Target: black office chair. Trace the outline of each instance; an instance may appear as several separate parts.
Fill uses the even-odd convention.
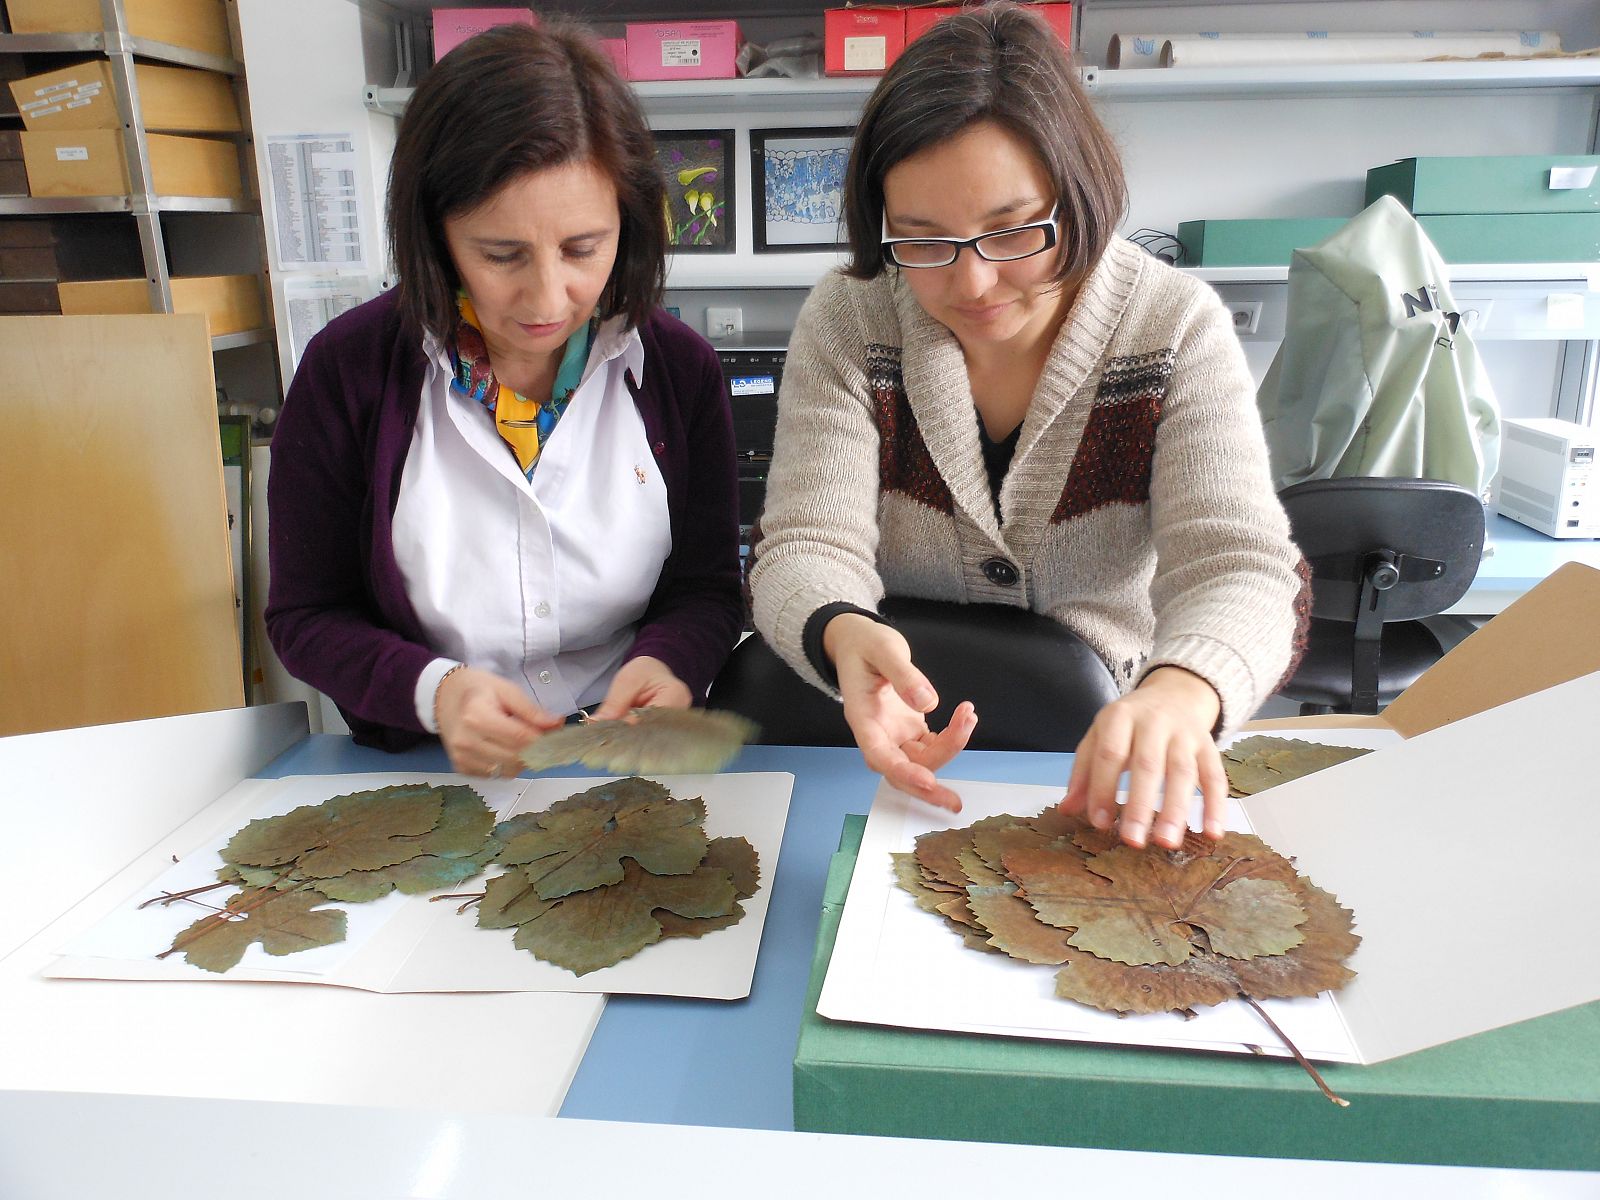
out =
[[[941,703],[928,717],[930,728],[944,728],[958,702],[971,699],[980,717],[969,748],[1003,750],[1073,751],[1100,708],[1120,693],[1104,662],[1080,638],[1049,618],[1022,608],[889,597],[880,610],[907,639],[916,665],[931,679]],[[854,746],[840,705],[799,677],[755,634],[739,645],[710,689],[707,707],[731,710],[753,719],[761,728],[759,743],[788,745]]]
[[[1441,613],[1465,595],[1479,568],[1485,532],[1484,510],[1479,497],[1464,487],[1438,480],[1360,477],[1307,481],[1279,493],[1292,525],[1292,535],[1311,567],[1313,599],[1307,652],[1280,692],[1301,702],[1302,715],[1336,712],[1375,713],[1412,683],[1445,652],[1441,641],[1420,619]]]

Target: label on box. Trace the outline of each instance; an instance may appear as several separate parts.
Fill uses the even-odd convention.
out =
[[[34,95],[42,97],[47,97],[59,91],[76,89],[79,85],[78,80],[72,79],[51,84],[35,90]]]
[[[72,109],[87,106],[93,104],[93,96],[81,99],[73,100],[62,106],[67,109]]]
[[[843,62],[845,71],[884,71],[887,66],[887,38],[881,35],[847,37],[843,39]]]
[[[87,161],[89,157],[89,151],[87,146],[60,146],[55,148],[55,156],[58,161]]]
[[[1546,327],[1551,330],[1575,330],[1585,328],[1585,296],[1581,293],[1550,293],[1547,298]]]
[[[56,104],[38,108],[28,113],[29,117],[40,117],[55,114],[63,111],[63,105]]]
[[[663,40],[660,44],[661,57],[660,62],[663,67],[698,67],[701,62],[701,41],[697,38],[676,38]]]
[[[1597,169],[1595,165],[1581,166],[1550,167],[1548,186],[1550,190],[1563,190],[1586,189],[1593,184]]]

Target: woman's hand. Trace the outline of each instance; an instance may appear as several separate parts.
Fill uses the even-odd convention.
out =
[[[1204,835],[1214,840],[1222,837],[1228,785],[1211,732],[1220,711],[1220,700],[1209,682],[1179,667],[1160,667],[1150,672],[1134,691],[1102,709],[1077,749],[1062,811],[1085,814],[1096,828],[1104,830],[1117,823],[1122,841],[1134,847],[1144,847],[1147,838],[1166,848],[1179,848],[1188,825],[1189,806],[1197,783],[1203,795]],[[1128,799],[1117,821],[1118,782],[1125,769],[1130,775]]]
[[[831,619],[823,634],[824,651],[835,667],[844,704],[844,715],[868,766],[900,790],[944,809],[960,811],[960,799],[954,791],[937,783],[934,773],[964,749],[978,720],[972,705],[966,701],[957,706],[945,731],[935,734],[929,730],[924,714],[936,707],[938,698],[930,682],[911,662],[909,647],[903,636],[892,628],[859,614],[845,613]]]
[[[446,673],[435,694],[435,711],[441,739],[454,769],[464,774],[492,777],[513,777],[523,770],[518,753],[546,731],[563,725],[563,718],[544,711],[514,684],[488,671],[465,666]]]
[[[615,719],[627,716],[635,708],[657,707],[688,708],[693,698],[689,688],[660,660],[646,655],[628,660],[617,672],[603,702],[594,712],[594,719]]]

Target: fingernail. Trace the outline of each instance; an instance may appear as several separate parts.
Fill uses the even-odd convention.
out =
[[[1136,821],[1124,822],[1122,829],[1124,840],[1134,847],[1144,847],[1146,828],[1144,822]]]
[[[1102,831],[1110,829],[1113,823],[1113,818],[1111,813],[1105,810],[1097,810],[1090,815],[1091,824],[1097,829]]]
[[[912,696],[912,703],[920,708],[925,709],[933,704],[934,700],[933,694],[929,689],[923,688],[918,688],[913,691]]]
[[[1220,822],[1213,820],[1205,822],[1205,830],[1206,836],[1214,840],[1221,839],[1224,835],[1223,827]]]

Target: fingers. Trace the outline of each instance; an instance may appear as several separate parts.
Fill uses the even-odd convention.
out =
[[[930,772],[938,770],[952,760],[966,747],[977,724],[976,712],[971,702],[963,701],[955,710],[947,727],[936,734],[929,732],[902,744],[902,750],[911,761],[927,768]]]
[[[1208,739],[1204,745],[1198,762],[1199,782],[1203,798],[1203,833],[1209,840],[1219,840],[1224,836],[1226,813],[1229,796],[1229,787],[1221,756],[1215,744]]]
[[[899,790],[940,808],[955,812],[961,809],[960,795],[937,781],[933,772],[963,747],[977,721],[967,704],[968,714],[951,739],[942,742],[923,725],[920,716],[905,713],[905,719],[922,728],[903,740],[898,737],[906,728],[880,715],[852,714],[847,708],[846,717],[868,766]],[[900,702],[896,693],[889,693],[891,705]]]
[[[594,713],[595,719],[619,719],[626,716],[635,709],[649,707],[688,707],[692,702],[692,693],[664,662],[649,656],[642,656],[628,661],[616,674],[604,700]]]
[[[464,677],[439,704],[440,736],[454,768],[464,773],[483,776],[515,776],[521,769],[518,752],[544,732],[561,724],[562,718],[546,712],[510,682],[483,670],[468,669],[460,673]]]

